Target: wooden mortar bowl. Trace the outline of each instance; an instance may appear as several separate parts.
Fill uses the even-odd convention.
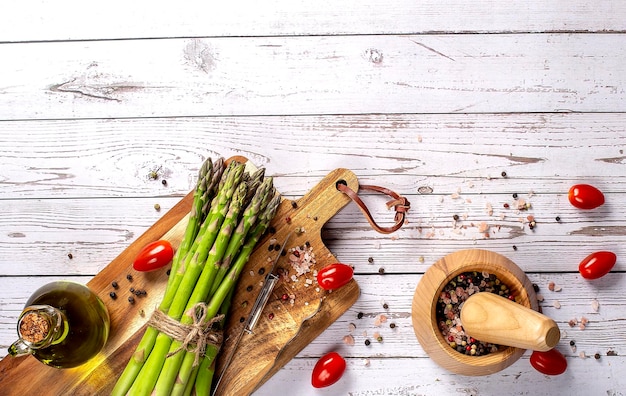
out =
[[[517,297],[520,304],[533,310],[538,311],[537,299],[532,284],[522,270],[514,263],[506,257],[491,251],[476,249],[467,249],[458,251],[445,256],[430,267],[423,276],[416,288],[412,304],[412,320],[415,333],[422,347],[433,360],[445,369],[454,373],[471,376],[476,376],[492,374],[502,370],[514,363],[524,354],[525,349],[510,347],[501,347],[500,351],[481,356],[470,356],[462,354],[451,348],[439,330],[436,315],[436,307],[439,296],[444,288],[450,281],[461,273],[474,271],[485,272],[496,275],[510,290]]]

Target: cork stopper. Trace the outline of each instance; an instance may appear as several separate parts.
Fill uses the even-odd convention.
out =
[[[19,331],[20,335],[23,340],[33,344],[39,343],[47,338],[51,329],[49,320],[44,316],[36,312],[31,312],[22,317],[20,322]]]

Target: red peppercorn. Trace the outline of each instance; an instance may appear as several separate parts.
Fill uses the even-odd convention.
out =
[[[274,314],[272,313],[271,312],[268,316],[268,317],[271,321],[274,317]]]
[[[509,204],[508,203],[504,203],[503,207],[504,205],[504,208],[509,208]]]

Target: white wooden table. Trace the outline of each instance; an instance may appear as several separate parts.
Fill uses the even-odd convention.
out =
[[[97,7],[73,0],[60,2],[30,1],[6,3],[0,15],[0,336],[0,358],[15,337],[15,321],[26,299],[38,286],[59,278],[87,282],[191,189],[197,169],[205,157],[244,155],[275,177],[276,186],[287,198],[302,196],[333,168],[351,168],[363,183],[384,185],[408,197],[412,206],[404,229],[390,236],[374,232],[352,204],[328,223],[324,233],[328,246],[342,262],[354,264],[362,295],[353,307],[256,393],[271,396],[287,389],[299,395],[430,395],[553,394],[626,395],[626,304],[624,300],[626,181],[626,3],[620,0],[494,1],[324,1],[276,0],[265,2],[230,1],[213,7],[204,1],[109,1]],[[567,373],[549,378],[531,368],[528,354],[506,370],[486,377],[466,377],[448,373],[429,359],[415,337],[411,322],[411,299],[422,274],[439,258],[465,247],[489,249],[513,259],[543,291],[543,312],[557,321],[564,335],[558,347],[568,358]],[[310,373],[318,357],[333,349],[348,358],[348,370],[339,383],[319,391],[310,386]],[[614,272],[595,282],[584,281],[577,272],[578,262],[595,250],[611,250],[619,256]],[[566,194],[571,184],[589,182],[606,193],[606,205],[584,212],[569,205]],[[503,207],[515,193],[532,203],[530,211],[521,213]],[[370,197],[375,216],[383,222],[390,218],[378,197]],[[591,320],[585,330],[569,327],[568,320],[584,316]],[[382,343],[363,344],[377,331],[385,337]],[[354,323],[354,347],[342,342]],[[389,322],[377,328],[375,321],[380,313],[389,316]],[[550,280],[563,288],[557,293],[546,290]],[[538,225],[531,231],[525,219],[530,213]],[[477,230],[482,221],[489,226],[488,237]],[[167,185],[148,177],[155,169]],[[593,298],[601,304],[598,313],[591,308]],[[580,359],[579,352],[602,357]]]

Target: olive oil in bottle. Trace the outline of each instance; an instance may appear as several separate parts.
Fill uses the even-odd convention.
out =
[[[43,363],[58,368],[69,368],[83,364],[96,355],[102,348],[106,342],[109,334],[110,324],[108,312],[104,304],[96,294],[83,285],[77,283],[65,281],[56,281],[43,286],[32,294],[19,318],[17,329],[20,338],[9,347],[9,353],[14,356],[31,354]]]

